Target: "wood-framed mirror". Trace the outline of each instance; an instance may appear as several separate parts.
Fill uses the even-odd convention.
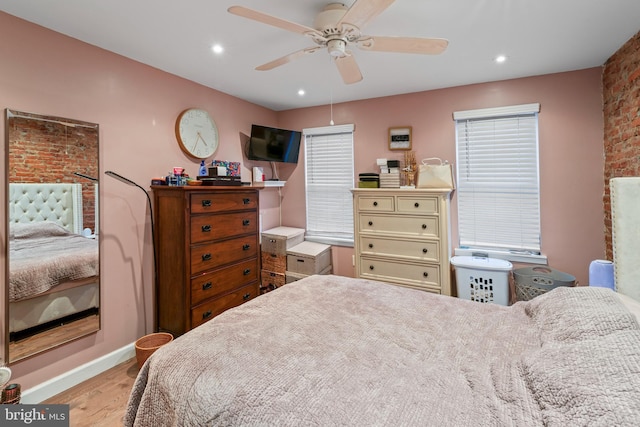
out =
[[[77,120],[5,109],[6,178],[6,241],[4,245],[7,263],[4,296],[4,360],[13,363],[100,330],[99,178],[99,124]]]

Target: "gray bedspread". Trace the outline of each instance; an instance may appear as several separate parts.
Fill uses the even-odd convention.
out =
[[[12,302],[31,297],[51,289],[63,282],[93,277],[99,275],[99,265],[98,244],[97,240],[87,238],[70,232],[61,226],[49,221],[11,224],[9,244],[10,274],[9,301]]]
[[[640,328],[635,318],[610,289],[582,287],[557,289],[528,302],[521,302],[509,307],[467,301],[375,282],[334,276],[312,276],[283,287],[226,312],[158,350],[141,369],[132,391],[124,421],[125,426],[474,426],[596,425],[601,426],[640,425]]]

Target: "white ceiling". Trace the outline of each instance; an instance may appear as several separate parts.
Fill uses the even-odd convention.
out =
[[[326,52],[322,50],[270,71],[255,71],[256,66],[315,44],[305,37],[227,13],[228,6],[240,5],[311,27],[316,14],[331,0],[67,0],[0,0],[0,10],[105,49],[201,84],[277,111],[347,101],[588,68],[601,65],[640,29],[640,0],[397,0],[362,30],[363,34],[383,36],[430,37],[449,39],[449,48],[438,56],[374,52],[353,49],[364,78],[362,82],[350,85],[344,84]],[[217,42],[226,48],[222,55],[215,56],[210,49]],[[498,65],[492,60],[498,54],[508,55],[508,62]],[[304,96],[297,95],[300,88],[307,92]]]

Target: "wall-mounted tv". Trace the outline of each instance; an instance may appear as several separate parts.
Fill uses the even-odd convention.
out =
[[[258,125],[252,125],[247,155],[248,159],[274,162],[297,163],[298,159],[301,139],[301,132]]]

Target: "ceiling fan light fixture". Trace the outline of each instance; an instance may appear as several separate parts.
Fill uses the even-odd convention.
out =
[[[335,39],[327,41],[327,46],[329,54],[333,57],[342,57],[346,56],[345,50],[346,46],[346,42],[341,39]]]

